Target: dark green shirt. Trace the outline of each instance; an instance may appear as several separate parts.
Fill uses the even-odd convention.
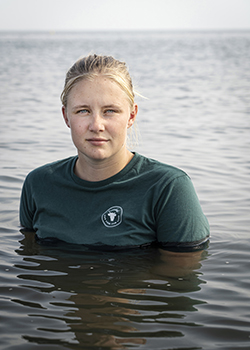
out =
[[[185,248],[196,247],[208,240],[209,228],[208,222],[202,211],[201,207],[190,178],[181,170],[176,168],[145,157],[135,153],[134,157],[126,167],[117,174],[105,180],[97,182],[89,182],[81,179],[74,174],[74,166],[78,156],[72,157],[39,167],[28,174],[23,186],[20,207],[20,221],[22,226],[35,230],[38,238],[56,238],[71,243],[91,245],[103,245],[124,247],[145,245],[149,243],[156,242],[163,247],[168,248],[180,247]]]

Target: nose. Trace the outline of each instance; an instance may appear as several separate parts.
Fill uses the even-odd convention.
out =
[[[93,132],[97,132],[104,131],[104,121],[100,113],[94,113],[91,117],[90,123],[89,126],[89,130]]]

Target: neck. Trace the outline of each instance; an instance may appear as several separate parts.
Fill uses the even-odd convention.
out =
[[[126,149],[124,156],[122,157],[119,155],[111,159],[99,160],[95,160],[84,157],[78,154],[78,158],[75,167],[74,171],[77,176],[82,179],[88,181],[94,182],[101,181],[113,176],[119,172],[130,162],[134,155],[130,151]]]

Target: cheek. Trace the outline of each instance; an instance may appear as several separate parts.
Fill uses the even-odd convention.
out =
[[[81,134],[85,132],[86,130],[86,125],[82,122],[76,122],[78,121],[75,122],[71,124],[71,128],[72,134],[80,135]]]
[[[122,144],[125,144],[126,143],[127,135],[127,125],[125,124],[123,125],[117,130],[116,131],[117,141]]]
[[[123,138],[127,132],[127,125],[123,122],[119,122],[121,123],[113,124],[113,125],[111,124],[107,129],[111,135],[112,132],[112,134],[117,136],[118,137]]]

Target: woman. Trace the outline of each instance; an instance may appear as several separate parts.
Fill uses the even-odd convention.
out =
[[[20,208],[20,222],[25,228],[34,230],[38,239],[58,239],[71,243],[82,244],[92,247],[116,249],[135,247],[142,247],[155,244],[168,250],[186,251],[200,249],[208,241],[209,227],[207,220],[203,213],[191,181],[187,174],[178,169],[129,151],[126,146],[127,130],[134,124],[138,109],[134,101],[133,85],[125,64],[111,57],[91,55],[77,61],[67,73],[63,92],[61,98],[63,106],[62,111],[66,125],[71,129],[72,139],[78,151],[78,155],[46,165],[32,171],[27,177],[23,186]]]

